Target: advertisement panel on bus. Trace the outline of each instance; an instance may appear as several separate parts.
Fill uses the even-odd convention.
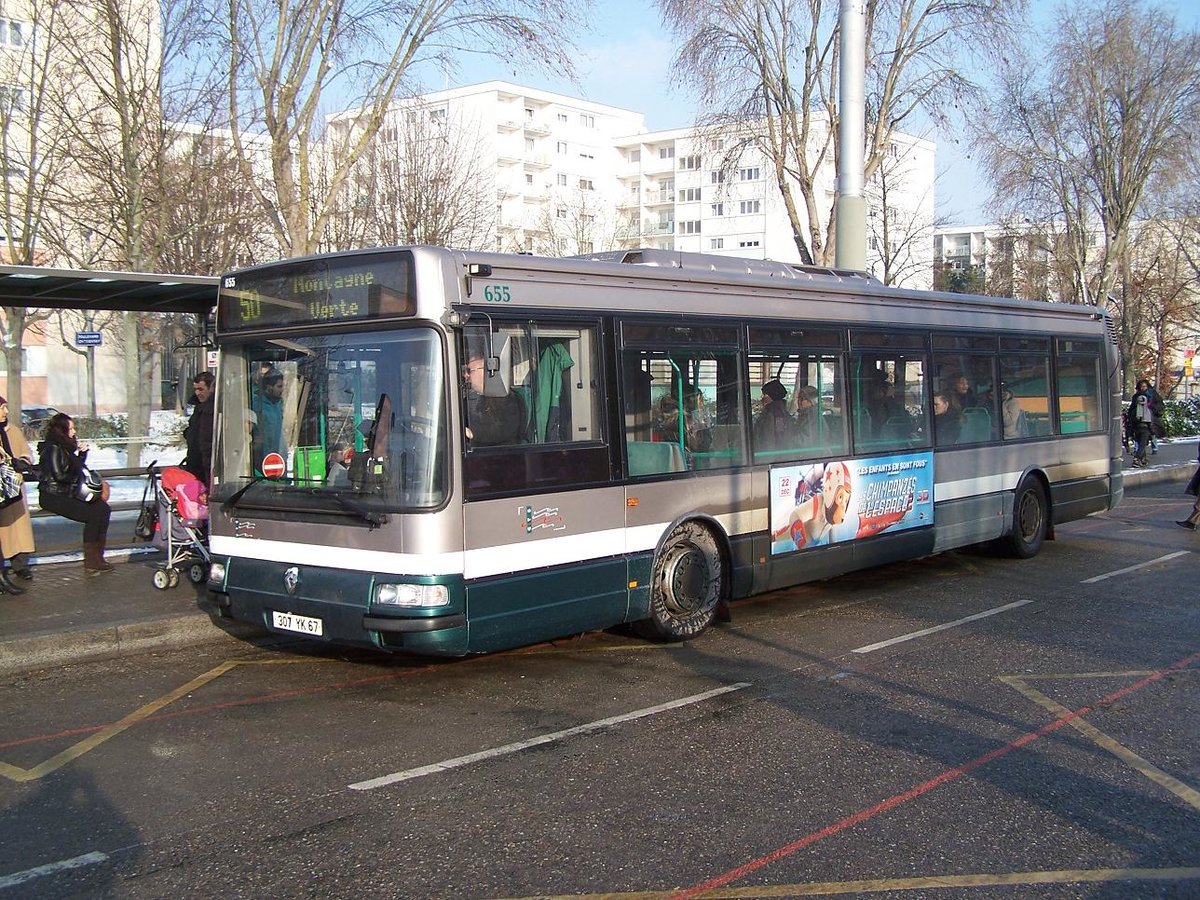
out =
[[[933,453],[927,452],[893,455],[854,460],[840,460],[775,468],[770,471],[771,505],[770,509],[771,553],[777,555],[808,548],[861,539],[885,532],[933,525]]]

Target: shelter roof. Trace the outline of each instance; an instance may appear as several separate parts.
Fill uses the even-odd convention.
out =
[[[218,278],[214,276],[197,276],[62,269],[33,266],[0,265],[0,305],[14,307],[110,310],[144,312],[180,312],[206,315],[216,304]]]

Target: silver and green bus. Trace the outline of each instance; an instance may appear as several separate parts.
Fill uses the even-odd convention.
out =
[[[301,258],[224,275],[217,307],[218,381],[210,513],[211,593],[223,614],[279,632],[340,644],[444,656],[488,652],[628,622],[646,638],[676,642],[699,635],[738,597],[984,542],[998,542],[1018,557],[1034,556],[1058,524],[1115,507],[1122,493],[1118,364],[1111,324],[1098,308],[895,289],[857,273],[652,249],[561,259],[402,246]]]

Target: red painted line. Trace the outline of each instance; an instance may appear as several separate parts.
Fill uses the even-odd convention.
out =
[[[1103,698],[1097,702],[1068,713],[1037,730],[1026,734],[962,765],[946,771],[927,781],[840,820],[693,887],[673,894],[673,900],[696,897],[725,886],[768,865],[783,859],[824,839],[837,834],[966,775],[1010,753],[1027,745],[1100,708],[1104,707],[1200,660],[1200,651]]]

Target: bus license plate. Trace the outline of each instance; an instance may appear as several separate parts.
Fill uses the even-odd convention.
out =
[[[317,618],[302,616],[287,612],[272,611],[273,623],[274,627],[285,630],[302,634],[323,636],[323,621]]]

